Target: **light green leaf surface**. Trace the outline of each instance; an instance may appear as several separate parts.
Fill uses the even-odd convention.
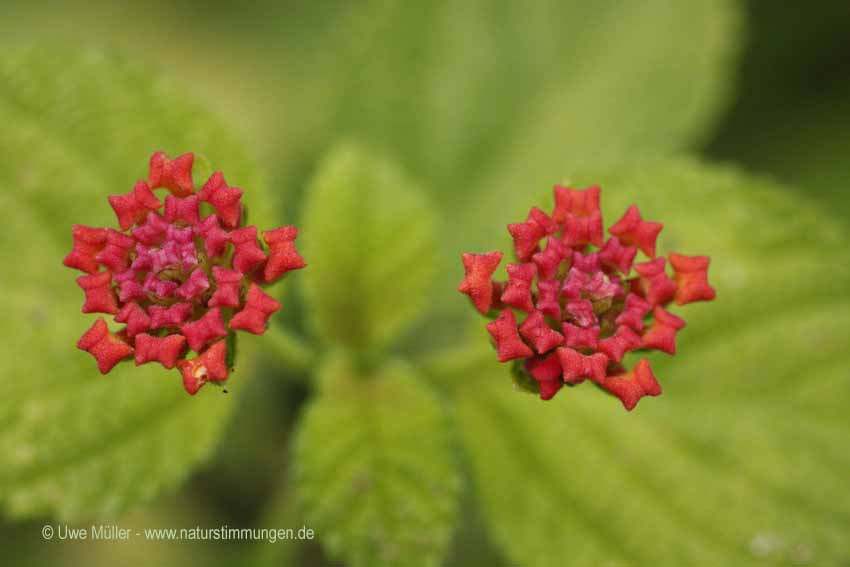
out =
[[[2,230],[2,284],[3,340],[0,347],[2,398],[0,402],[0,506],[11,516],[53,515],[66,520],[110,517],[179,483],[212,452],[235,402],[216,388],[206,388],[193,398],[184,392],[178,371],[124,363],[105,376],[100,375],[91,356],[76,349],[76,342],[97,316],[79,314],[84,296],[74,281],[80,273],[61,266],[62,259],[71,247],[71,225],[117,226],[106,195],[128,192],[136,180],[146,177],[148,156],[160,149],[173,154],[194,150],[226,173],[229,182],[243,187],[253,220],[267,227],[269,203],[252,164],[219,121],[193,103],[173,84],[127,62],[107,58],[101,52],[36,49],[4,56],[0,62],[0,208],[5,212]],[[247,377],[253,342],[251,337],[241,343],[239,367],[228,385],[237,392]]]
[[[309,188],[304,215],[302,244],[310,269],[305,272],[303,288],[315,329],[320,337],[326,340],[360,348],[384,344],[409,325],[423,302],[434,269],[436,220],[431,207],[418,186],[391,163],[353,146],[343,146],[332,152],[324,161]]]
[[[296,494],[307,520],[331,555],[353,566],[396,565],[439,565],[449,543],[456,519],[459,479],[443,412],[437,399],[405,364],[392,362],[375,372],[357,372],[351,362],[335,357],[322,369],[320,391],[302,418],[294,447],[294,478]]]
[[[664,221],[660,250],[712,255],[711,279],[718,289],[718,301],[675,309],[689,322],[679,337],[677,357],[655,356],[651,360],[664,390],[662,397],[644,399],[631,414],[590,384],[564,390],[550,403],[513,390],[507,368],[494,362],[493,352],[453,376],[460,426],[472,466],[477,492],[493,535],[512,562],[524,565],[643,565],[840,564],[850,558],[850,487],[847,483],[850,388],[848,344],[850,340],[850,281],[846,237],[829,217],[769,183],[731,171],[682,161],[628,166],[608,171],[578,172],[570,178],[578,185],[601,183],[607,224],[614,222],[629,203],[638,202],[645,218]],[[532,204],[551,206],[548,192]],[[477,345],[487,343],[482,320]]]
[[[286,118],[281,126],[282,143],[323,146],[341,135],[363,140],[387,152],[441,196],[439,205],[463,218],[465,228],[483,199],[499,206],[505,197],[526,191],[537,182],[561,175],[563,164],[638,154],[656,154],[691,146],[702,140],[725,105],[739,44],[740,5],[730,0],[620,2],[616,0],[519,2],[481,0],[420,3],[378,1],[352,4],[334,16],[309,21],[316,26],[298,58],[286,66],[287,78],[299,87],[282,89],[281,102]],[[473,205],[465,197],[474,192]]]

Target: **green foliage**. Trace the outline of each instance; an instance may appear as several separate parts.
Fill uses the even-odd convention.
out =
[[[93,51],[37,49],[4,56],[0,62],[0,206],[3,211],[2,284],[3,341],[0,346],[2,396],[0,407],[0,505],[14,517],[49,514],[65,519],[108,518],[177,484],[211,453],[231,412],[233,400],[212,387],[192,399],[183,392],[178,371],[124,363],[107,376],[100,376],[91,357],[75,348],[76,341],[96,317],[78,313],[84,296],[73,280],[79,275],[60,264],[71,246],[71,223],[114,227],[115,219],[106,195],[126,192],[147,173],[147,160],[155,149],[170,152],[197,151],[227,173],[229,182],[244,186],[255,219],[267,223],[267,200],[251,162],[221,124],[171,84],[138,67]],[[239,388],[248,373],[243,361],[230,387]],[[249,360],[253,336],[242,344],[241,354]]]
[[[434,269],[436,217],[418,187],[393,165],[355,147],[345,146],[331,153],[322,165],[309,190],[304,216],[302,245],[310,268],[304,274],[303,291],[310,302],[309,311],[318,335],[325,340],[361,348],[384,344],[407,325],[421,306]]]
[[[711,278],[718,290],[717,302],[684,307],[688,325],[680,335],[677,357],[654,356],[652,363],[665,391],[661,398],[644,400],[633,413],[624,413],[617,402],[588,385],[563,391],[549,404],[512,390],[508,369],[489,355],[453,376],[460,425],[486,522],[511,561],[524,565],[603,564],[742,564],[759,558],[775,562],[831,564],[847,557],[848,503],[846,435],[850,428],[846,345],[850,339],[850,303],[845,295],[850,279],[843,235],[832,220],[771,184],[728,170],[710,169],[689,161],[648,163],[577,173],[570,178],[577,185],[601,183],[607,223],[615,221],[630,202],[638,202],[646,218],[665,221],[661,250],[712,254]],[[549,192],[533,203],[549,203]]]
[[[320,371],[321,388],[302,419],[294,448],[294,471],[297,496],[308,521],[330,553],[354,566],[389,565],[439,565],[453,532],[460,486],[445,416],[438,400],[418,379],[408,366],[399,362],[389,362],[378,371],[358,370],[355,363],[336,355]]]
[[[299,85],[297,89],[282,89],[287,118],[280,133],[283,145],[299,140],[299,151],[286,154],[298,158],[311,145],[321,151],[340,136],[363,140],[386,152],[440,195],[439,204],[452,220],[447,242],[470,244],[485,221],[503,210],[506,198],[521,202],[529,191],[562,177],[565,165],[627,156],[664,153],[692,146],[705,137],[726,102],[738,43],[739,5],[728,0],[621,2],[614,0],[591,2],[551,0],[529,3],[455,0],[446,2],[412,3],[373,2],[352,4],[333,18],[321,18],[299,60],[288,66],[287,79]]]

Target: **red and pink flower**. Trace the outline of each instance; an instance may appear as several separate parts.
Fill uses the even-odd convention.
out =
[[[73,226],[73,247],[62,263],[87,273],[76,280],[86,296],[82,312],[114,315],[114,321],[125,326],[111,332],[104,317],[98,318],[76,345],[95,357],[99,370],[106,375],[117,363],[133,357],[136,365],[157,362],[169,369],[178,367],[187,393],[194,395],[206,382],[222,383],[228,376],[228,341],[238,329],[260,335],[265,332],[270,316],[282,306],[262,289],[289,271],[306,267],[294,244],[298,230],[291,225],[262,233],[265,246],[258,238],[257,226],[243,226],[242,189],[228,186],[221,172],[215,172],[197,193],[192,176],[194,154],[188,153],[171,160],[161,151],[151,157],[148,180],[137,182],[129,193],[107,197],[117,217],[119,229]],[[162,202],[153,192],[162,187],[169,192]],[[191,350],[198,356],[186,358]]]
[[[716,293],[706,278],[710,260],[707,256],[669,255],[673,278],[666,273],[667,258],[656,255],[656,240],[664,225],[643,219],[636,205],[629,207],[623,217],[608,229],[610,237],[604,240],[599,186],[580,190],[558,186],[554,188],[555,206],[551,216],[534,207],[525,222],[508,225],[518,262],[506,266],[508,278],[504,283],[492,279],[502,259],[503,253],[462,254],[465,276],[457,290],[469,296],[478,312],[495,317],[487,326],[501,362],[514,361],[515,372],[544,399],[551,399],[564,385],[573,386],[588,379],[620,399],[628,411],[644,396],[662,393],[647,359],[642,359],[629,371],[624,366],[624,356],[655,349],[671,355],[676,353],[676,336],[686,322],[666,309],[672,301],[678,305],[714,299]],[[648,260],[634,263],[639,250]]]

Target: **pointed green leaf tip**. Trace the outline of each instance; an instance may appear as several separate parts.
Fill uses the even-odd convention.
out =
[[[846,527],[850,522],[847,437],[850,427],[847,344],[850,340],[850,268],[845,233],[828,215],[795,198],[792,192],[732,170],[709,168],[690,161],[647,163],[571,174],[569,181],[577,187],[599,182],[606,194],[604,215],[614,219],[627,204],[637,202],[650,218],[664,218],[665,230],[660,242],[662,253],[683,249],[711,254],[719,300],[712,304],[690,306],[689,327],[680,336],[682,356],[653,355],[652,365],[665,393],[662,401],[640,407],[631,415],[613,411],[603,393],[590,390],[565,390],[549,404],[514,391],[507,368],[491,360],[455,376],[459,425],[486,523],[513,565],[651,565],[840,564],[850,553]],[[552,195],[547,189],[537,202]]]
[[[0,309],[3,313],[0,358],[4,364],[0,379],[0,507],[12,516],[52,515],[67,520],[111,517],[178,484],[210,455],[232,410],[233,400],[214,388],[190,400],[179,386],[179,376],[152,364],[135,368],[130,361],[101,377],[91,358],[74,347],[82,331],[94,321],[94,316],[74,313],[81,302],[74,274],[62,266],[62,259],[71,246],[71,223],[101,226],[115,223],[106,195],[129,189],[147,174],[146,159],[156,149],[175,154],[190,150],[206,156],[250,195],[254,213],[267,227],[269,203],[251,161],[227,129],[170,82],[125,61],[113,59],[97,51],[37,49],[4,55],[0,60],[0,208],[11,212],[4,219],[3,264]],[[248,375],[254,336],[242,340],[239,372]]]
[[[440,565],[450,540],[455,524],[460,483],[444,415],[438,401],[406,365],[394,361],[375,372],[356,372],[351,362],[337,357],[330,360],[320,373],[321,387],[318,396],[308,407],[298,429],[294,449],[296,494],[308,522],[331,555],[353,566],[392,565]]]
[[[324,161],[309,188],[303,224],[303,251],[311,265],[304,275],[303,286],[316,332],[324,340],[361,348],[385,344],[410,325],[423,303],[433,275],[436,253],[434,212],[418,186],[394,165],[362,148],[346,145],[332,152]]]

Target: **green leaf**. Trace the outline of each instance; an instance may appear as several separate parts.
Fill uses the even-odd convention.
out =
[[[116,226],[106,195],[127,192],[136,180],[146,176],[148,158],[154,150],[199,152],[224,171],[229,181],[244,188],[253,213],[262,213],[260,223],[268,222],[269,203],[252,163],[220,122],[189,99],[175,85],[139,67],[96,51],[32,49],[0,58],[0,205],[4,214],[2,287],[3,339],[0,347],[2,398],[0,402],[0,504],[12,517],[51,514],[66,520],[109,517],[175,486],[210,455],[232,410],[234,398],[208,387],[193,398],[186,395],[178,372],[148,365],[137,368],[129,361],[101,377],[91,357],[76,348],[76,342],[97,316],[79,314],[83,296],[74,279],[80,275],[60,264],[71,246],[71,225]],[[239,367],[229,383],[230,390],[241,388],[255,347],[252,336],[241,343]]]
[[[358,371],[352,363],[336,356],[321,371],[321,390],[303,416],[294,446],[294,474],[296,493],[307,520],[329,552],[354,566],[389,565],[439,565],[449,543],[456,518],[459,480],[445,419],[439,402],[405,364],[392,362],[376,372]]]
[[[324,161],[309,188],[303,223],[303,249],[311,268],[304,273],[303,287],[309,306],[315,330],[323,339],[360,348],[384,344],[408,326],[422,304],[433,273],[435,257],[435,219],[430,203],[426,201],[418,186],[392,164],[354,146],[345,146],[333,151]]]
[[[456,211],[469,192],[497,204],[506,196],[529,189],[529,173],[543,180],[561,176],[563,164],[636,154],[656,154],[692,146],[703,139],[726,104],[739,44],[740,6],[731,0],[699,0],[683,3],[656,0],[634,3],[605,0],[597,2],[550,0],[529,3],[483,0],[455,0],[426,3],[361,2],[309,21],[314,28],[308,38],[302,31],[300,49],[285,52],[287,80],[299,85],[299,89],[281,89],[281,103],[288,113],[279,136],[284,144],[293,139],[320,148],[340,136],[354,136],[387,151],[440,194],[439,205],[449,212]],[[300,158],[298,151],[285,157]]]
[[[711,279],[718,289],[717,302],[687,306],[679,311],[689,323],[680,335],[676,357],[656,356],[651,360],[665,392],[660,398],[645,399],[632,414],[590,385],[564,390],[550,403],[513,391],[508,369],[489,356],[454,376],[459,422],[486,521],[511,561],[525,565],[581,565],[609,563],[647,565],[746,564],[762,560],[773,563],[836,564],[850,555],[846,527],[850,522],[850,491],[846,479],[850,456],[845,449],[850,423],[847,343],[850,339],[849,275],[845,233],[827,215],[772,184],[729,170],[708,168],[689,161],[645,163],[613,170],[577,173],[570,179],[578,185],[601,183],[608,225],[632,202],[638,203],[646,218],[663,221],[662,249],[712,255]],[[551,203],[549,192],[531,206]],[[486,343],[482,320],[478,341]]]

